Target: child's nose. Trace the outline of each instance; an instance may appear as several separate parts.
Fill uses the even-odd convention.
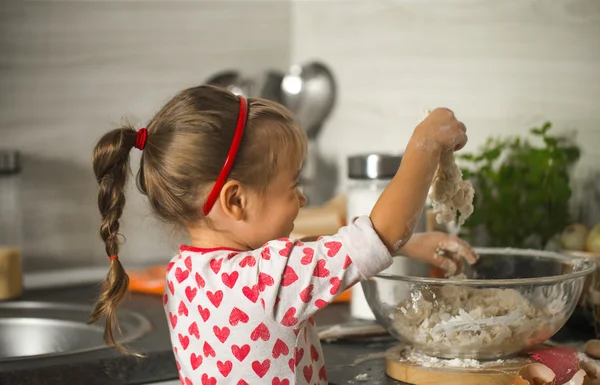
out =
[[[302,192],[298,190],[299,197],[299,201],[300,207],[302,207],[306,206],[307,202],[307,198],[306,197]]]

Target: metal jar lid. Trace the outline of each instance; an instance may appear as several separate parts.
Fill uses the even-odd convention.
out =
[[[391,179],[396,173],[400,165],[402,158],[400,155],[380,154],[362,154],[348,157],[347,161],[348,171],[348,177],[351,179]]]
[[[20,173],[21,169],[21,163],[20,154],[18,151],[10,150],[6,150],[0,149],[0,176],[16,174]]]

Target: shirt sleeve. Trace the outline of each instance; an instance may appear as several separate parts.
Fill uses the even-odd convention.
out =
[[[258,287],[259,295],[267,316],[284,326],[293,327],[312,316],[315,312],[333,301],[337,296],[360,280],[368,279],[391,265],[393,258],[374,230],[369,217],[359,217],[351,224],[344,227],[335,235],[321,237],[317,241],[305,243],[288,239],[282,239],[268,243],[260,250],[261,256],[258,260]]]

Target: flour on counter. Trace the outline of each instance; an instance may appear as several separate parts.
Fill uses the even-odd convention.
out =
[[[504,360],[482,361],[471,359],[457,359],[459,358],[451,359],[446,359],[429,356],[418,351],[411,347],[407,347],[399,352],[399,358],[406,360],[423,367],[434,368],[481,368],[499,365],[507,362],[511,362],[511,360]]]

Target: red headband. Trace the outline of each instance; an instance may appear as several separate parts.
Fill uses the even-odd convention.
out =
[[[203,210],[204,215],[208,215],[217,199],[228,177],[236,157],[243,135],[246,124],[248,111],[248,101],[243,96],[239,96],[240,104],[240,109],[234,137],[230,149],[223,167],[205,203]]]
[[[143,150],[146,144],[147,137],[148,133],[146,128],[142,128],[137,131],[135,144],[134,147],[140,150]]]

